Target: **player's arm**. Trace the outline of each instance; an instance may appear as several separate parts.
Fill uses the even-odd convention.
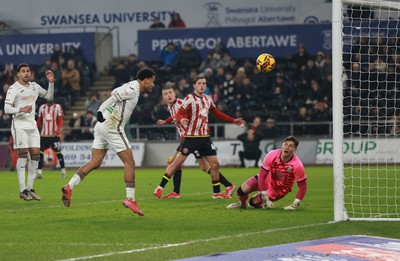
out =
[[[186,112],[182,107],[178,110],[178,111],[175,116],[176,122],[180,124],[185,128],[186,128],[189,122],[189,119],[185,118]]]
[[[297,181],[297,184],[299,189],[296,195],[296,197],[292,204],[284,208],[286,210],[294,210],[299,206],[305,195],[307,190],[307,184],[306,179],[304,179],[300,181]]]
[[[46,73],[46,77],[49,83],[48,85],[48,89],[47,90],[43,89],[39,84],[39,96],[47,100],[53,100],[54,96],[54,84],[55,78],[53,72],[50,70],[46,70],[45,75]]]
[[[5,101],[4,110],[5,113],[8,114],[15,114],[21,112],[30,113],[32,109],[32,107],[31,105],[27,105],[23,107],[14,107],[15,94],[16,93],[11,90],[10,89],[7,93]]]
[[[102,122],[106,121],[105,120],[103,113],[107,108],[111,106],[115,103],[121,101],[116,94],[117,93],[114,93],[106,100],[101,104],[98,111],[97,112],[97,121]]]
[[[214,107],[211,111],[214,115],[217,118],[224,121],[233,123],[241,127],[242,127],[247,123],[242,119],[244,118],[233,118],[220,111],[216,108]]]
[[[40,129],[42,125],[43,119],[44,118],[40,115],[37,120],[36,123],[37,121],[37,127]]]
[[[161,119],[157,120],[156,124],[159,125],[165,125],[165,124],[173,122],[173,118],[171,116],[166,119],[164,120]]]
[[[56,122],[57,121],[58,130],[56,131],[58,131],[57,135],[60,135],[61,133],[61,132],[63,125],[63,116],[61,115],[62,116],[57,116]]]

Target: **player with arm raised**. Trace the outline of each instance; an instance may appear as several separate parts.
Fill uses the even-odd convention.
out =
[[[302,163],[295,153],[297,149],[299,142],[294,136],[289,136],[284,139],[281,149],[271,150],[265,157],[259,172],[256,176],[252,177],[242,184],[237,191],[239,202],[228,205],[227,208],[246,208],[247,206],[247,200],[251,192],[258,191],[260,192],[251,198],[248,203],[252,207],[265,209],[274,207],[273,202],[282,198],[291,191],[294,184],[296,181],[299,189],[292,204],[283,208],[286,210],[294,210],[299,206],[305,195],[307,190],[306,176],[303,164]]]
[[[130,120],[131,115],[137,104],[140,94],[153,89],[156,76],[155,72],[149,68],[142,68],[137,73],[137,80],[131,81],[113,90],[110,97],[102,103],[97,114],[97,122],[94,128],[94,139],[92,147],[92,155],[90,161],[84,165],[80,167],[68,183],[62,189],[62,202],[66,207],[70,207],[72,191],[91,171],[100,167],[106,154],[108,149],[112,149],[118,156],[124,164],[124,178],[126,190],[126,197],[122,204],[140,216],[144,215],[138,206],[135,199],[135,163],[131,146],[126,136],[124,129],[125,124]]]
[[[194,92],[188,95],[183,101],[181,106],[175,115],[176,123],[182,125],[184,132],[184,138],[180,152],[172,163],[168,167],[158,187],[155,189],[154,194],[157,197],[161,197],[162,191],[165,186],[176,170],[180,169],[188,156],[193,153],[196,158],[203,156],[210,165],[210,174],[212,182],[213,192],[212,198],[228,198],[230,197],[220,192],[219,164],[215,145],[211,142],[208,124],[208,114],[210,110],[218,119],[233,123],[239,126],[245,126],[245,121],[241,118],[232,118],[218,110],[214,104],[210,96],[204,94],[206,87],[206,80],[204,76],[198,76],[193,81]]]
[[[36,83],[29,80],[31,76],[31,69],[28,64],[22,63],[17,68],[18,80],[8,89],[6,97],[4,109],[5,113],[13,115],[11,130],[13,138],[14,147],[17,151],[18,156],[17,165],[17,169],[20,191],[19,197],[27,201],[34,199],[39,201],[42,198],[37,194],[33,188],[34,180],[38,166],[40,146],[40,136],[35,119],[35,107],[36,101],[39,96],[49,100],[53,100],[55,78],[53,72],[49,70],[45,72],[47,80],[49,83],[47,91]],[[30,156],[30,160],[28,164],[28,175],[26,183],[25,181],[26,164],[28,160],[28,152]]]
[[[168,104],[168,109],[171,115],[170,117],[165,120],[158,120],[157,123],[159,125],[163,125],[170,122],[176,123],[177,130],[181,139],[182,140],[177,149],[172,157],[169,157],[167,163],[170,164],[172,163],[180,152],[184,137],[185,129],[179,124],[177,124],[175,118],[177,112],[181,106],[184,100],[176,98],[176,94],[174,88],[171,86],[167,86],[163,88],[162,93],[163,98]],[[173,191],[169,194],[161,198],[180,198],[180,190],[182,174],[182,170],[180,167],[173,175],[173,179],[174,187]],[[219,172],[220,177],[220,181],[225,187],[225,195],[231,197],[236,187],[230,182]],[[209,174],[210,172],[210,165],[205,158],[205,157],[201,156],[197,158],[198,163],[200,169],[205,172]],[[156,195],[156,197],[160,197],[161,193]]]
[[[63,111],[61,105],[54,102],[54,100],[48,100],[47,102],[39,107],[39,114],[38,118],[37,123],[38,128],[41,129],[41,140],[40,155],[40,159],[38,167],[36,178],[42,179],[42,171],[44,156],[44,151],[49,148],[53,149],[58,159],[61,169],[61,178],[66,178],[66,173],[64,159],[63,155],[61,151],[61,132],[63,125]]]

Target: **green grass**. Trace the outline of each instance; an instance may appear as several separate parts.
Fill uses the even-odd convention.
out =
[[[345,222],[333,223],[333,187],[332,167],[307,167],[306,171],[308,176],[308,192],[301,207],[295,211],[285,211],[281,209],[294,199],[297,188],[285,198],[275,203],[276,209],[271,210],[249,209],[244,210],[226,209],[227,205],[236,201],[236,197],[229,199],[211,199],[211,182],[209,176],[196,169],[187,169],[183,171],[182,199],[156,199],[152,194],[163,174],[163,169],[137,169],[136,192],[138,203],[146,216],[139,217],[121,205],[125,195],[122,169],[102,169],[92,172],[73,192],[71,207],[62,207],[60,187],[67,181],[59,179],[59,171],[45,171],[43,180],[36,180],[35,187],[38,194],[44,199],[40,202],[26,202],[18,198],[18,180],[15,172],[1,172],[0,177],[0,260],[84,260],[98,255],[94,260],[166,260],[287,243],[345,235],[368,235],[399,238],[399,222]],[[225,169],[220,171],[235,184],[240,185],[248,178],[257,173],[258,169]],[[168,194],[172,189],[171,181],[164,191]],[[68,177],[72,176],[74,170],[70,170]]]

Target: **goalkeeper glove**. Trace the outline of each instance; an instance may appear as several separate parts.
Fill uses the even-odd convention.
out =
[[[272,201],[270,200],[269,199],[266,191],[261,191],[260,193],[262,201],[262,205],[263,209],[269,209],[274,208],[274,205]]]
[[[98,111],[97,114],[97,121],[101,123],[105,121],[105,119],[101,111]]]
[[[296,210],[299,205],[300,205],[301,202],[302,201],[296,198],[291,205],[284,207],[284,210]]]

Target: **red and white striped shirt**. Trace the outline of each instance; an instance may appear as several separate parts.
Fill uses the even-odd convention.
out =
[[[176,115],[179,109],[180,109],[183,102],[183,100],[178,98],[175,101],[172,105],[168,106],[168,109],[173,120],[176,123]],[[176,126],[178,132],[181,139],[183,139],[185,134],[185,130],[182,125],[178,124],[176,124]]]
[[[63,125],[63,111],[61,105],[54,103],[55,104],[48,106],[50,105],[45,104],[41,105],[39,109],[39,117],[37,121],[37,124],[40,129],[41,127],[41,136],[58,136]]]
[[[189,120],[188,126],[184,133],[185,136],[209,136],[210,134],[208,123],[208,114],[210,110],[214,110],[216,108],[214,103],[211,97],[207,95],[203,95],[201,98],[193,93],[187,95],[183,101],[181,108],[185,111],[187,116]]]

